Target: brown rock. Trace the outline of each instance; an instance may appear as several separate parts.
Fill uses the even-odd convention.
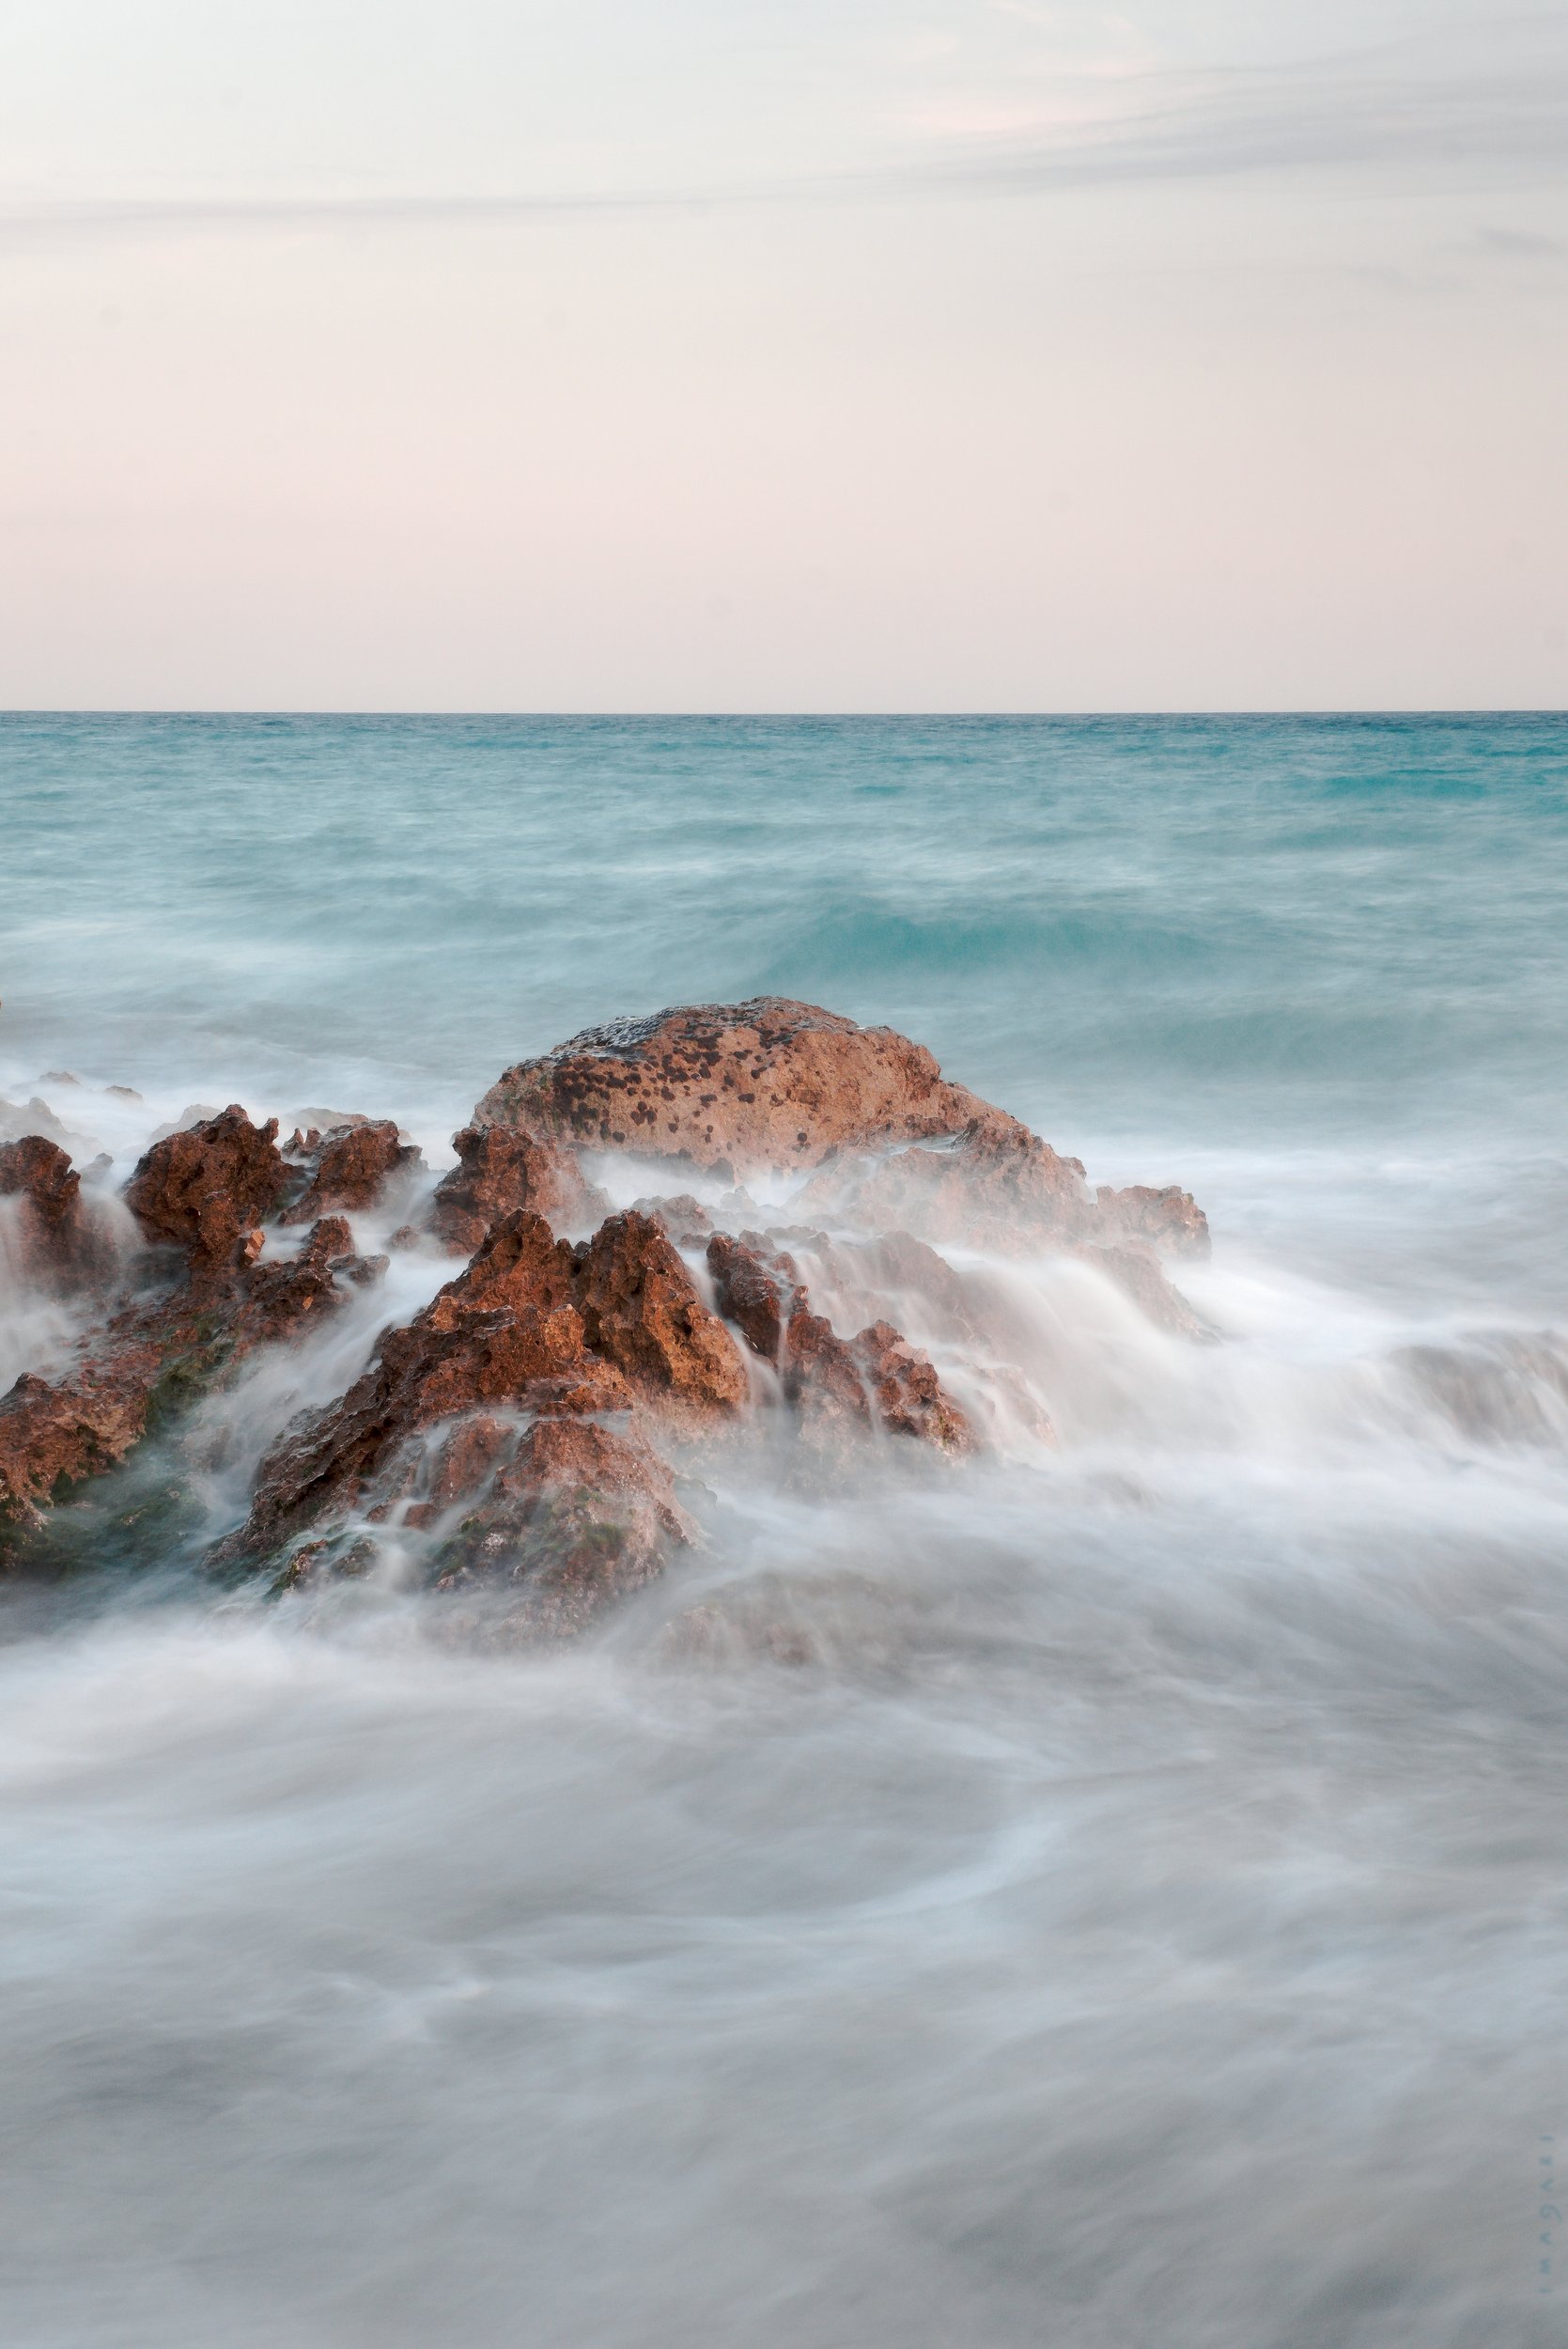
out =
[[[80,1177],[66,1152],[45,1137],[32,1136],[0,1145],[0,1197],[19,1200],[14,1235],[20,1270],[24,1278],[42,1286],[72,1291],[104,1276],[113,1266],[114,1249],[106,1229],[83,1199]]]
[[[124,1457],[143,1434],[160,1362],[128,1356],[113,1370],[88,1371],[74,1378],[54,1383],[25,1374],[0,1401],[0,1525],[36,1525],[43,1506],[81,1481],[108,1470]]]
[[[615,1368],[588,1355],[575,1299],[577,1263],[570,1246],[556,1241],[541,1217],[520,1212],[497,1227],[468,1267],[411,1324],[385,1331],[371,1365],[343,1398],[281,1439],[262,1464],[249,1523],[224,1549],[224,1556],[256,1556],[297,1527],[354,1504],[410,1437],[442,1420],[497,1404],[589,1411],[628,1408],[632,1393]]]
[[[579,1247],[577,1294],[588,1346],[622,1370],[632,1384],[656,1398],[710,1412],[734,1412],[745,1403],[750,1389],[743,1363],[722,1322],[702,1302],[689,1271],[660,1223],[630,1210],[606,1221],[592,1239]]]
[[[707,1259],[722,1312],[737,1322],[753,1351],[779,1369],[785,1397],[817,1429],[829,1422],[913,1436],[953,1454],[971,1448],[974,1437],[965,1415],[946,1393],[932,1362],[888,1322],[878,1320],[846,1342],[835,1333],[827,1318],[813,1312],[793,1258],[784,1253],[767,1255],[762,1236],[748,1232],[740,1240],[717,1233],[708,1243]]]
[[[1205,1260],[1212,1251],[1207,1217],[1189,1195],[1173,1186],[1157,1189],[1138,1185],[1118,1190],[1102,1185],[1095,1190],[1098,1232],[1109,1244],[1122,1239],[1147,1242],[1170,1253]]]
[[[924,1353],[909,1345],[891,1324],[880,1320],[861,1332],[852,1344],[852,1354],[864,1377],[873,1412],[890,1433],[912,1436],[950,1455],[972,1449],[972,1433],[966,1416],[945,1392],[933,1364]]]
[[[693,1540],[692,1527],[675,1501],[670,1471],[640,1439],[588,1422],[543,1418],[527,1430],[496,1478],[490,1499],[473,1513],[438,1559],[437,1588],[448,1592],[485,1590],[504,1595],[507,1637],[551,1640],[578,1636],[613,1604],[661,1574],[673,1550]]]
[[[834,1213],[873,1227],[897,1226],[927,1241],[957,1241],[1017,1252],[1079,1240],[1142,1238],[1189,1253],[1206,1248],[1206,1222],[1189,1198],[1175,1190],[1087,1192],[1080,1161],[1061,1156],[1020,1123],[962,1086],[946,1081],[930,1051],[889,1029],[866,1029],[815,1005],[765,997],[731,1006],[695,1006],[607,1023],[505,1073],[476,1106],[475,1124],[738,1173],[764,1169],[819,1170],[798,1203],[805,1214]]]
[[[475,1124],[453,1137],[459,1161],[435,1189],[429,1218],[430,1228],[444,1246],[470,1254],[500,1221],[521,1210],[539,1215],[555,1227],[599,1221],[609,1202],[583,1179],[570,1150],[508,1127]]]
[[[317,1221],[303,1251],[291,1257],[257,1262],[252,1261],[236,1303],[236,1333],[249,1346],[295,1333],[306,1315],[330,1313],[346,1300],[340,1279],[359,1286],[384,1272],[386,1258],[364,1258],[355,1253],[349,1226],[342,1216],[332,1216]],[[241,1245],[243,1257],[252,1235]]]
[[[256,1128],[238,1105],[232,1105],[216,1117],[174,1133],[155,1143],[142,1159],[126,1192],[126,1201],[148,1240],[177,1245],[189,1252],[194,1278],[205,1278],[231,1264],[241,1236],[268,1216],[287,1188],[289,1171],[275,1146],[276,1119]]]
[[[868,1029],[818,1007],[784,999],[763,998],[730,1006],[702,1005],[610,1022],[505,1072],[476,1107],[475,1123],[515,1127],[595,1147],[680,1159],[706,1168],[813,1167],[839,1149],[952,1134],[981,1106],[973,1096],[944,1081],[930,1051],[888,1029]]]
[[[305,1223],[327,1212],[361,1212],[377,1206],[389,1183],[410,1175],[424,1163],[418,1148],[401,1143],[395,1122],[358,1122],[331,1130],[321,1139],[306,1190],[280,1219],[286,1224]]]

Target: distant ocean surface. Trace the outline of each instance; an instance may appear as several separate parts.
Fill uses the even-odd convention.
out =
[[[1,2338],[33,2349],[1555,2349],[1568,2335],[1568,2230],[1536,2215],[1568,2123],[1568,718],[581,719],[0,716],[0,1090],[130,1167],[150,1130],[194,1103],[396,1115],[433,1160],[502,1067],[613,1014],[783,993],[904,1031],[1105,1182],[1181,1182],[1209,1211],[1215,1260],[1185,1285],[1226,1338],[1212,1349],[1063,1323],[1054,1461],[871,1504],[721,1493],[703,1573],[786,1592],[832,1668],[682,1678],[617,1627],[570,1657],[505,1663],[435,1652],[408,1619],[305,1626],[168,1569],[0,1608]],[[44,1325],[21,1294],[0,1298],[0,1369],[27,1368]]]

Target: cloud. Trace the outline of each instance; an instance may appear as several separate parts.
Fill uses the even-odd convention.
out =
[[[951,90],[925,113],[925,132],[896,156],[851,169],[683,187],[478,194],[413,191],[352,194],[214,194],[0,203],[0,243],[188,231],[382,229],[583,221],[629,214],[795,203],[882,200],[914,193],[1046,193],[1060,189],[1251,177],[1342,176],[1482,186],[1568,186],[1568,19],[1524,18],[1415,39],[1359,54],[1281,67],[1201,73],[1132,72],[1087,107],[1065,87]],[[1559,241],[1512,229],[1480,230],[1480,242],[1499,253],[1548,255]]]
[[[1038,131],[952,141],[911,164],[911,175],[933,186],[964,184],[1018,191],[1127,181],[1303,173],[1483,174],[1511,180],[1568,181],[1568,26],[1560,20],[1523,20],[1474,34],[1414,39],[1356,56],[1264,70],[1138,77],[1116,112],[1080,128],[1043,118]]]

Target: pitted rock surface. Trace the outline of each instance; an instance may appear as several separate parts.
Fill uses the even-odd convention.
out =
[[[277,1119],[256,1128],[239,1105],[231,1105],[215,1117],[169,1135],[153,1145],[140,1162],[125,1193],[126,1201],[149,1242],[177,1245],[190,1252],[193,1277],[227,1267],[242,1233],[261,1223],[274,1210],[289,1185],[289,1169],[276,1147]]]
[[[572,1151],[526,1132],[503,1126],[474,1124],[453,1137],[459,1161],[436,1187],[429,1212],[430,1230],[443,1246],[471,1255],[499,1221],[518,1211],[536,1213],[557,1229],[598,1223],[609,1210],[609,1201],[584,1180]]]
[[[286,1209],[281,1219],[286,1225],[308,1223],[326,1213],[363,1212],[380,1204],[390,1183],[409,1178],[424,1162],[415,1145],[401,1143],[396,1122],[365,1120],[327,1131],[313,1155],[308,1184],[301,1197]]]
[[[475,1123],[511,1126],[576,1142],[585,1147],[683,1159],[698,1167],[746,1172],[779,1167],[811,1169],[838,1150],[952,1134],[983,1105],[963,1088],[947,1084],[929,1050],[887,1028],[866,1028],[823,1008],[785,999],[762,998],[734,1005],[687,1007],[589,1029],[541,1057],[508,1069],[476,1107]]]

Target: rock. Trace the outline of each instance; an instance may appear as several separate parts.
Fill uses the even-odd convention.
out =
[[[401,1144],[395,1122],[360,1120],[330,1131],[319,1141],[309,1183],[300,1198],[286,1209],[281,1220],[285,1225],[311,1222],[327,1212],[362,1212],[378,1205],[390,1183],[411,1177],[424,1163],[416,1146]]]
[[[784,1398],[800,1409],[808,1426],[818,1432],[830,1422],[841,1428],[879,1426],[889,1433],[912,1436],[954,1455],[972,1448],[973,1434],[964,1413],[942,1388],[934,1365],[890,1324],[879,1319],[849,1340],[840,1339],[826,1317],[813,1313],[794,1260],[786,1254],[765,1255],[762,1236],[748,1232],[739,1241],[717,1233],[708,1243],[707,1259],[722,1310],[737,1323],[753,1351],[779,1370]]]
[[[370,1367],[340,1401],[285,1437],[263,1463],[248,1525],[224,1549],[223,1558],[261,1556],[290,1533],[329,1515],[387,1500],[411,1440],[439,1423],[503,1406],[553,1419],[649,1407],[685,1418],[731,1414],[748,1394],[744,1367],[722,1322],[705,1307],[685,1267],[660,1229],[640,1216],[614,1217],[577,1250],[554,1237],[541,1216],[523,1211],[498,1224],[467,1268],[409,1326],[385,1331]]]
[[[348,1224],[340,1217],[319,1222],[298,1256],[271,1262],[256,1262],[254,1227],[215,1264],[198,1252],[190,1259],[190,1277],[163,1291],[124,1301],[85,1338],[79,1368],[56,1382],[24,1377],[0,1401],[0,1527],[36,1525],[41,1505],[82,1480],[113,1469],[128,1456],[155,1420],[187,1407],[261,1346],[298,1335],[310,1316],[321,1321],[347,1299],[341,1283],[373,1279],[386,1260],[355,1256]]]
[[[880,1320],[862,1330],[851,1344],[851,1353],[863,1377],[872,1411],[889,1433],[911,1436],[946,1453],[956,1454],[972,1450],[973,1437],[966,1416],[944,1392],[935,1367],[924,1352],[908,1344],[891,1324]]]
[[[929,1050],[887,1028],[867,1028],[813,1004],[764,997],[737,1004],[690,1007],[606,1023],[505,1072],[476,1107],[474,1123],[591,1148],[668,1159],[709,1170],[814,1172],[797,1205],[806,1214],[832,1213],[871,1227],[899,1226],[922,1239],[982,1245],[1019,1252],[1076,1240],[1142,1238],[1189,1253],[1206,1250],[1207,1225],[1192,1201],[1179,1190],[1087,1191],[1081,1162],[1060,1155],[1016,1119],[944,1078]]]
[[[814,1005],[763,997],[737,1005],[684,1007],[587,1030],[545,1055],[508,1069],[475,1108],[475,1123],[508,1126],[593,1147],[682,1159],[708,1169],[812,1168],[838,1150],[949,1134],[962,1127],[979,1105],[964,1089],[945,1083],[930,1051],[888,1029],[869,1029]]]
[[[1138,1186],[1118,1190],[1103,1185],[1096,1190],[1097,1225],[1107,1243],[1120,1238],[1147,1242],[1171,1253],[1206,1260],[1212,1250],[1207,1218],[1190,1196],[1174,1186],[1158,1189]]]
[[[1140,1309],[1150,1321],[1174,1334],[1198,1341],[1213,1341],[1218,1334],[1166,1277],[1150,1246],[1134,1241],[1126,1245],[1084,1244],[1072,1251],[1082,1261],[1104,1272]]]
[[[303,1525],[356,1505],[410,1438],[443,1420],[496,1404],[556,1413],[629,1408],[632,1391],[613,1365],[589,1356],[576,1302],[577,1260],[568,1243],[557,1241],[541,1217],[522,1211],[498,1225],[470,1265],[409,1324],[384,1332],[370,1366],[340,1400],[287,1433],[263,1462],[248,1524],[223,1550],[222,1558],[259,1556]]]
[[[24,1374],[0,1400],[0,1525],[37,1525],[43,1504],[63,1497],[71,1486],[117,1465],[143,1434],[159,1362],[129,1354],[116,1366],[55,1383]]]
[[[126,1192],[126,1203],[149,1241],[179,1246],[189,1252],[193,1276],[208,1277],[231,1264],[241,1235],[267,1217],[287,1189],[289,1170],[275,1146],[276,1119],[258,1128],[236,1104],[216,1116],[155,1143],[139,1163]]]
[[[98,1145],[95,1139],[72,1131],[60,1122],[43,1099],[35,1096],[25,1105],[0,1098],[0,1143],[39,1137],[55,1143],[79,1157],[95,1149]]]
[[[579,1246],[577,1295],[588,1346],[625,1373],[631,1383],[656,1397],[706,1413],[734,1412],[745,1403],[750,1390],[743,1363],[721,1320],[700,1299],[690,1273],[660,1224],[631,1210],[607,1220],[591,1240]]]
[[[113,1266],[115,1251],[100,1202],[95,1209],[83,1200],[81,1180],[64,1149],[45,1137],[32,1136],[0,1145],[0,1197],[19,1200],[14,1234],[19,1269],[24,1278],[39,1285],[63,1291],[77,1289],[104,1277]]]
[[[610,1202],[584,1180],[571,1153],[528,1133],[501,1126],[474,1125],[453,1137],[459,1160],[436,1188],[429,1213],[430,1229],[444,1246],[472,1254],[500,1220],[522,1210],[538,1215],[557,1228],[599,1222]]]
[[[714,1228],[713,1217],[692,1194],[687,1192],[672,1196],[655,1195],[641,1197],[632,1203],[632,1211],[658,1220],[676,1241],[693,1243],[706,1237]]]
[[[306,1315],[334,1310],[345,1300],[339,1278],[360,1286],[384,1273],[387,1259],[360,1257],[354,1250],[350,1227],[342,1216],[333,1216],[317,1221],[303,1251],[293,1256],[263,1261],[249,1257],[249,1271],[236,1313],[236,1333],[247,1346],[294,1333]],[[254,1232],[241,1244],[242,1259],[252,1241],[264,1236]]]
[[[435,1582],[442,1592],[489,1591],[505,1595],[507,1637],[555,1640],[580,1635],[614,1603],[660,1575],[672,1551],[695,1538],[690,1521],[676,1503],[669,1470],[641,1440],[591,1423],[557,1418],[539,1420],[518,1439],[516,1451],[495,1477],[490,1494],[436,1555]]]

